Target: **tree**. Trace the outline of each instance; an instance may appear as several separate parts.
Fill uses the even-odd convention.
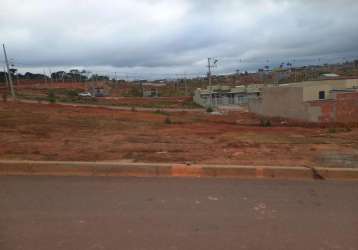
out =
[[[354,60],[354,64],[355,68],[358,68],[358,60]]]
[[[55,72],[51,74],[51,78],[55,80],[61,80],[66,79],[66,72],[64,71],[57,71],[59,72]]]
[[[38,80],[42,79],[47,78],[47,76],[42,74],[34,74],[30,72],[26,72],[24,75],[20,75],[19,78],[21,78],[33,80]]]
[[[105,81],[109,81],[109,77],[96,74],[94,74],[88,79],[90,80]]]
[[[80,71],[77,69],[72,69],[68,72],[71,74],[76,74],[74,75],[80,74]]]
[[[5,83],[6,81],[7,73],[1,71],[0,74],[0,81],[1,83]]]

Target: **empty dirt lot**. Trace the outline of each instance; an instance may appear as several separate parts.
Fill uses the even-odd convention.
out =
[[[194,113],[186,112],[169,114],[162,112],[143,112],[110,110],[98,108],[68,107],[57,105],[27,104],[9,102],[0,104],[0,159],[54,160],[109,161],[190,163],[206,163],[264,165],[306,165],[340,167],[356,167],[358,160],[358,128],[335,130],[310,126],[299,127],[289,123],[284,125],[279,122],[273,122],[272,127],[260,127],[260,119],[248,113],[232,113],[219,116],[210,115],[206,113]]]
[[[189,109],[201,108],[193,102],[193,98],[190,96],[168,96],[152,98],[153,97],[124,97],[122,92],[127,86],[123,86],[119,85],[109,91],[109,96],[97,98],[81,98],[76,94],[88,90],[88,85],[81,83],[74,83],[62,83],[22,84],[15,87],[18,97],[29,100],[44,101],[48,101],[48,94],[50,91],[54,94],[57,101],[60,102],[81,103],[88,104],[107,105],[128,107],[159,108],[175,108],[179,109],[182,108]],[[0,84],[0,95],[6,90]]]

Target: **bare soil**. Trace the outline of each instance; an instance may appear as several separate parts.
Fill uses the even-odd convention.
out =
[[[181,112],[177,113],[122,111],[97,108],[71,107],[56,105],[30,104],[8,102],[0,104],[0,159],[47,160],[115,161],[142,162],[157,162],[223,164],[296,166],[301,165],[340,167],[351,167],[357,166],[358,158],[358,128],[332,130],[315,126],[298,125],[288,122],[272,121],[272,127],[261,127],[259,118],[252,114],[241,112],[233,112],[222,115],[213,115],[202,113]]]
[[[16,92],[20,98],[36,100],[47,100],[49,90],[55,90],[57,101],[68,102],[75,102],[93,104],[119,106],[153,108],[172,108],[176,109],[185,108],[201,108],[193,102],[193,98],[190,96],[181,96],[159,97],[155,98],[147,97],[149,98],[135,97],[122,97],[116,96],[116,88],[111,95],[112,96],[96,98],[84,98],[70,96],[71,98],[65,95],[65,91],[86,91],[86,85],[82,83],[50,83],[44,84],[21,84],[16,86]],[[6,88],[0,88],[0,94],[4,92]],[[117,88],[123,87],[121,85]]]

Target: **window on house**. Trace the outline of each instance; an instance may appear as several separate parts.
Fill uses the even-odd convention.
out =
[[[234,104],[234,96],[235,95],[231,94],[229,96],[229,104]]]
[[[321,100],[325,99],[325,91],[319,91],[319,99]]]

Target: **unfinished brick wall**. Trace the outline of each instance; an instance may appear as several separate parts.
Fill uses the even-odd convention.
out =
[[[325,123],[330,122],[334,122],[336,117],[335,114],[335,100],[326,100],[324,101],[315,101],[309,102],[310,107],[318,107],[320,111],[317,115],[317,121],[320,122]]]
[[[328,100],[316,101],[308,102],[308,107],[312,114],[312,110],[316,109],[314,117],[311,117],[311,121],[315,121],[325,123],[329,122],[348,123],[358,123],[358,91],[353,93],[345,93],[337,94],[335,100]]]
[[[337,122],[348,123],[354,123],[358,122],[358,92],[353,92],[355,93],[347,93],[337,94],[336,101],[336,120]]]

